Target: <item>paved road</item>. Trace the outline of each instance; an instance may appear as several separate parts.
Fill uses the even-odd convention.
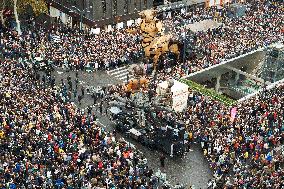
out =
[[[196,186],[194,188],[206,188],[208,179],[212,178],[212,173],[209,168],[208,162],[203,156],[200,146],[198,144],[194,144],[191,151],[183,158],[172,158],[167,156],[165,161],[166,165],[162,171],[167,174],[167,180],[174,184],[178,183],[187,185],[187,184]],[[105,86],[113,84],[117,84],[121,82],[114,77],[109,76],[107,73],[101,71],[93,73],[79,72],[79,90],[81,85],[85,86]],[[136,148],[142,151],[148,160],[148,165],[156,171],[161,168],[159,160],[161,153],[156,151],[149,149],[130,139],[125,139],[134,144]],[[248,68],[249,72],[253,70],[259,62],[261,60],[265,57],[263,52],[259,52],[241,59],[231,62],[232,65],[241,67],[245,65]],[[105,128],[110,131],[114,129],[114,125],[109,119],[106,115],[101,115],[94,106],[93,111],[97,115],[99,120],[99,124]],[[69,74],[73,82],[75,77],[75,72],[66,72],[62,70],[56,70],[54,73],[56,79],[56,83],[59,84],[62,78],[66,81]],[[80,106],[78,105],[78,101],[74,100],[76,105],[83,109],[90,105],[93,105],[93,100],[90,95],[85,95]]]
[[[172,158],[167,155],[165,160],[166,166],[162,171],[166,173],[168,181],[172,184],[176,184],[178,183],[188,185],[193,185],[197,188],[206,188],[207,182],[212,176],[207,160],[204,158],[199,146],[196,144],[192,146],[192,150],[183,158]],[[78,76],[79,80],[79,90],[81,85],[85,86],[89,85],[94,86],[106,86],[112,84],[116,84],[121,81],[112,78],[104,72],[98,71],[100,72],[92,73],[79,72]],[[130,139],[125,139],[127,140],[135,145],[137,149],[141,150],[144,154],[148,160],[149,166],[154,169],[154,172],[160,169],[160,164],[159,160],[161,153],[147,148],[134,141]],[[92,107],[97,116],[98,114],[99,124],[105,128],[110,131],[114,129],[113,124],[106,115],[101,115],[96,107]],[[65,83],[69,75],[72,79],[73,82],[75,77],[75,72],[67,72],[63,70],[57,70],[53,73],[56,79],[56,83],[59,84],[63,78]],[[93,105],[93,100],[90,95],[85,95],[82,101],[80,107],[75,99],[76,105],[83,109],[87,108],[89,105]],[[77,91],[80,93],[80,90]]]

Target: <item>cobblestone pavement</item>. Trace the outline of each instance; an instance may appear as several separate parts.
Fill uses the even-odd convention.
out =
[[[148,161],[149,166],[156,172],[160,169],[161,171],[166,173],[167,180],[172,184],[176,184],[193,185],[197,188],[206,188],[207,182],[212,176],[207,160],[203,156],[202,152],[199,145],[195,144],[192,146],[191,150],[185,157],[181,158],[171,158],[170,156],[166,156],[165,164],[166,163],[165,168],[161,169],[159,160],[161,153],[147,148],[134,141],[130,139],[126,138],[126,140],[134,144],[136,148],[143,152]],[[110,84],[116,84],[121,82],[112,78],[104,72],[100,71],[93,73],[88,73],[79,71],[78,74],[79,81],[78,94],[81,94],[80,90],[81,86],[95,86],[93,87],[102,86],[106,86]],[[98,123],[105,128],[110,131],[114,129],[114,125],[108,118],[105,114],[101,115],[98,111],[98,106],[94,106],[92,110],[98,117]],[[60,84],[63,78],[65,83],[69,75],[74,84],[75,72],[67,72],[58,68],[53,74],[55,76],[57,84]],[[90,94],[88,94],[82,99],[80,107],[77,100],[74,101],[76,105],[83,109],[87,108],[89,105],[93,105],[93,100]],[[105,112],[105,108],[104,106],[103,112]],[[123,133],[119,134],[123,137]]]

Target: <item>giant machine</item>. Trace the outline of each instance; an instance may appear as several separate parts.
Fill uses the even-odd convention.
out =
[[[139,13],[142,19],[142,20],[138,29],[130,29],[128,30],[130,33],[139,32],[141,33],[142,39],[141,44],[144,50],[145,56],[146,58],[154,60],[153,61],[153,62],[154,71],[156,71],[158,62],[161,56],[162,55],[167,53],[170,52],[174,54],[179,58],[180,54],[179,42],[173,40],[173,35],[171,34],[166,34],[164,31],[165,29],[161,21],[159,21],[156,17],[156,15],[157,11],[153,10],[145,10]]]

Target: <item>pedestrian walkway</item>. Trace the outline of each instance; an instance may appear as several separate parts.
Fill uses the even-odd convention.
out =
[[[131,74],[130,73],[127,66],[122,66],[124,67],[118,67],[118,68],[107,71],[107,74],[116,78],[120,80],[124,83],[127,83],[127,74],[129,78],[128,78],[129,80],[135,77]]]

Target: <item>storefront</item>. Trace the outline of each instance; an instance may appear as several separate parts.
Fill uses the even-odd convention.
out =
[[[65,13],[54,7],[50,6],[49,13],[50,16],[56,18],[58,18],[63,24],[67,25],[72,26],[73,22],[72,24],[72,17],[69,15]]]

